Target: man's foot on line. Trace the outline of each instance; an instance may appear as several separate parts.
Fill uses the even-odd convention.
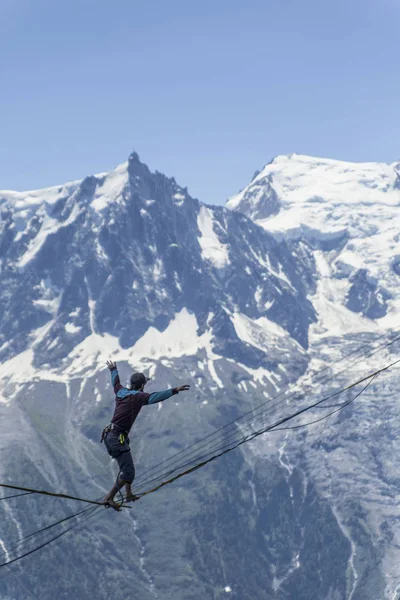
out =
[[[114,499],[105,497],[103,501],[103,503],[107,508],[110,507],[117,511],[120,511],[121,508],[119,504],[114,501]]]
[[[125,499],[125,502],[132,502],[138,500],[140,497],[136,495],[131,493],[132,494],[128,494]]]

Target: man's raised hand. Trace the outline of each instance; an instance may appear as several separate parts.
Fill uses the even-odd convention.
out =
[[[184,384],[186,385],[184,385],[177,387],[176,388],[176,389],[178,393],[184,391],[188,391],[190,389],[190,385]]]
[[[112,362],[114,361],[108,360],[106,363],[108,369],[111,371],[116,368],[116,363]]]

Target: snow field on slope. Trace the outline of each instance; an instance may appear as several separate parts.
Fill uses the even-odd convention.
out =
[[[230,262],[229,258],[228,245],[221,243],[214,229],[214,219],[211,210],[205,206],[202,205],[198,217],[198,227],[201,233],[201,235],[198,240],[202,249],[202,255],[204,259],[210,261],[217,268],[221,268],[225,266]]]

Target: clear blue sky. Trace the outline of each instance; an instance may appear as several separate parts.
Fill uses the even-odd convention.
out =
[[[0,189],[29,189],[51,185],[108,170],[120,163],[135,149],[143,161],[188,186],[191,194],[207,202],[220,203],[246,185],[255,171],[277,154],[294,152],[357,161],[393,161],[400,158],[400,0],[117,0],[0,0]]]

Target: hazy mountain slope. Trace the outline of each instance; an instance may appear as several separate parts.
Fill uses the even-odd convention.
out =
[[[246,188],[226,205],[249,216],[278,240],[284,240],[295,249],[305,245],[313,255],[315,289],[308,296],[317,314],[317,321],[309,330],[310,365],[332,364],[340,354],[391,329],[399,330],[399,256],[400,164],[354,164],[293,154],[276,158],[257,174]],[[288,438],[285,448],[285,459],[289,465],[301,462],[320,493],[328,500],[340,526],[351,543],[352,552],[348,571],[350,586],[349,598],[397,598],[400,582],[397,569],[400,531],[398,525],[398,481],[396,459],[400,451],[398,442],[399,372],[393,371],[376,381],[358,402],[327,422]],[[387,361],[395,360],[399,353],[399,345],[395,344],[386,352],[361,362],[357,370],[345,371],[340,379],[343,383],[368,368],[372,370]]]

